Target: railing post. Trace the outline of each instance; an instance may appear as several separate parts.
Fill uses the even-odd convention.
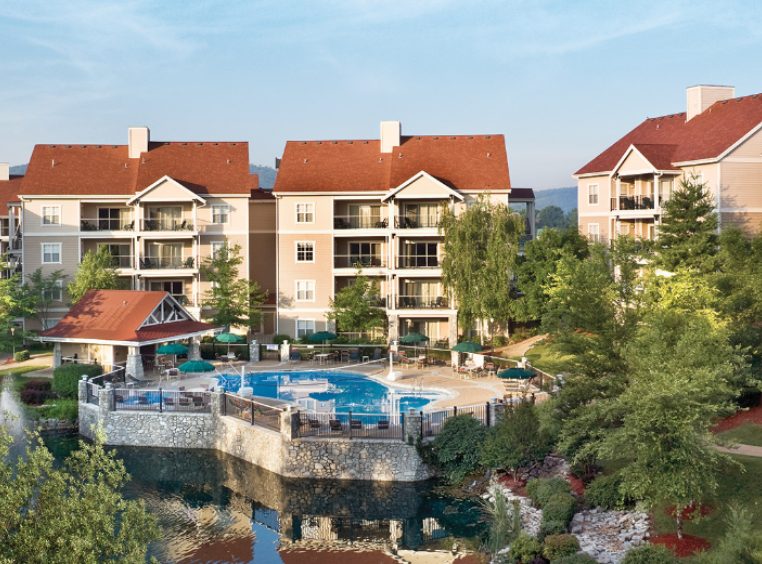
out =
[[[348,428],[349,438],[351,441],[352,435],[352,412],[350,409],[348,412]]]
[[[488,400],[486,403],[486,426],[488,429],[491,425],[490,414],[490,404]]]
[[[249,399],[251,411],[251,425],[253,425],[255,424],[254,405],[253,401]]]
[[[162,389],[160,386],[158,390],[159,394],[159,411],[162,412],[163,412],[163,396]]]
[[[458,408],[456,404],[454,407],[453,405],[453,416],[456,417],[458,413],[457,414]]]
[[[422,439],[425,436],[424,433],[424,413],[422,410],[419,412],[420,420],[420,435]]]

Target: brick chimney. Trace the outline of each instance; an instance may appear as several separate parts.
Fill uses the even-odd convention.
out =
[[[9,163],[1,162],[0,165],[0,181],[8,181],[10,178],[10,167]]]
[[[381,153],[391,153],[395,147],[399,147],[401,140],[401,123],[398,121],[382,121],[380,124],[380,141]]]
[[[150,139],[150,132],[148,127],[143,126],[141,127],[132,127],[128,128],[128,157],[132,159],[140,157],[141,153],[147,152]]]
[[[694,117],[700,114],[716,102],[724,100],[735,98],[735,89],[733,86],[711,85],[697,85],[687,88],[686,121],[690,121]]]

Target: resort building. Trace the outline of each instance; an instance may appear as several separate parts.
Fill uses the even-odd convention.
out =
[[[7,265],[7,269],[0,269],[0,278],[8,276],[21,270],[21,247],[22,243],[20,217],[20,204],[18,200],[22,176],[11,175],[9,163],[0,163],[0,263]]]
[[[261,219],[264,210],[275,206],[258,192],[258,177],[249,173],[248,142],[164,142],[151,140],[148,127],[137,127],[128,129],[128,143],[124,145],[36,145],[20,188],[21,221],[24,226],[23,269],[25,277],[40,267],[44,273],[60,270],[71,280],[85,252],[108,247],[126,289],[167,292],[196,319],[200,318],[203,298],[210,285],[199,272],[201,263],[224,245],[240,245],[244,261],[242,275],[266,281],[272,278],[274,266],[258,253],[256,262],[252,261],[250,241],[259,244],[266,235],[274,239],[271,222]],[[64,280],[53,311],[67,312]],[[252,234],[250,211],[263,231]]]
[[[380,139],[358,140],[290,141],[286,143],[274,190],[277,203],[277,244],[278,332],[301,338],[313,332],[334,328],[327,318],[333,295],[353,281],[358,268],[379,286],[378,300],[388,315],[388,335],[391,340],[413,331],[426,335],[432,341],[457,342],[457,305],[443,287],[441,265],[443,249],[439,223],[445,205],[457,213],[484,193],[497,203],[509,204],[515,196],[528,207],[528,218],[534,218],[534,198],[531,190],[511,190],[504,135],[402,136],[400,121],[381,122]],[[529,221],[528,233],[534,233],[533,221]]]
[[[720,228],[734,226],[753,234],[762,230],[762,93],[736,98],[734,87],[701,85],[688,88],[686,112],[648,118],[577,171],[579,225],[580,233],[596,241],[606,242],[620,234],[653,240],[658,234],[663,204],[684,178],[695,178],[706,185],[713,196],[719,217]]]

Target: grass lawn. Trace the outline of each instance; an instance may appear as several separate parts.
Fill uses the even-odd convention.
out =
[[[748,422],[750,423],[745,423],[735,428],[718,434],[717,436],[725,440],[735,443],[757,446],[762,446],[762,425]]]
[[[545,340],[531,347],[525,355],[528,358],[532,365],[548,373],[553,374],[564,371],[567,364],[573,357],[570,355],[565,355],[558,351],[555,345],[550,340]]]
[[[733,467],[720,473],[719,480],[719,488],[716,496],[706,501],[713,509],[711,513],[696,523],[686,521],[685,528],[685,533],[705,538],[715,545],[724,533],[727,508],[734,503],[745,507],[750,511],[755,529],[762,530],[762,490],[759,486],[762,481],[762,458],[756,458],[740,456],[732,456],[742,467]],[[654,511],[654,527],[658,533],[674,533],[674,521],[662,508]]]
[[[20,391],[23,384],[26,380],[25,374],[47,368],[47,366],[31,365],[26,366],[16,367],[10,369],[0,370],[0,381],[6,376],[13,376],[13,387],[16,391]]]

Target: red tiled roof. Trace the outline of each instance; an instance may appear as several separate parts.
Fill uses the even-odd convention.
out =
[[[138,158],[129,159],[127,145],[35,145],[22,186],[21,195],[133,195],[166,175],[171,177],[198,194],[247,194],[258,185],[258,177],[249,173],[248,142],[225,143],[205,142],[150,142],[148,150]]]
[[[194,321],[175,322],[139,329],[143,322],[168,294],[162,291],[103,290],[90,290],[54,327],[41,333],[41,337],[89,340],[93,339],[111,341],[130,341],[141,342],[165,338],[169,339],[179,335],[213,329],[212,325]]]
[[[717,102],[686,123],[686,113],[676,114],[647,119],[577,171],[577,175],[601,172],[608,172],[612,170],[630,145],[645,145],[652,146],[651,153],[653,157],[670,166],[662,168],[652,161],[655,166],[664,170],[675,168],[673,163],[688,161],[716,158],[756,127],[762,122],[762,93]],[[671,147],[653,148],[658,145]]]
[[[274,192],[327,191],[333,192],[350,191],[385,191],[398,186],[422,169],[454,189],[472,190],[510,189],[510,182],[504,135],[480,135],[476,136],[402,136],[400,146],[394,148],[392,153],[381,154],[379,140],[312,141],[287,141],[274,188]]]
[[[665,145],[649,144],[635,144],[634,146],[657,170],[678,170],[672,163],[672,158],[677,148],[677,145],[663,144]]]
[[[19,201],[19,194],[21,187],[22,176],[11,175],[9,181],[0,181],[0,216],[8,216],[8,204],[10,203]]]

